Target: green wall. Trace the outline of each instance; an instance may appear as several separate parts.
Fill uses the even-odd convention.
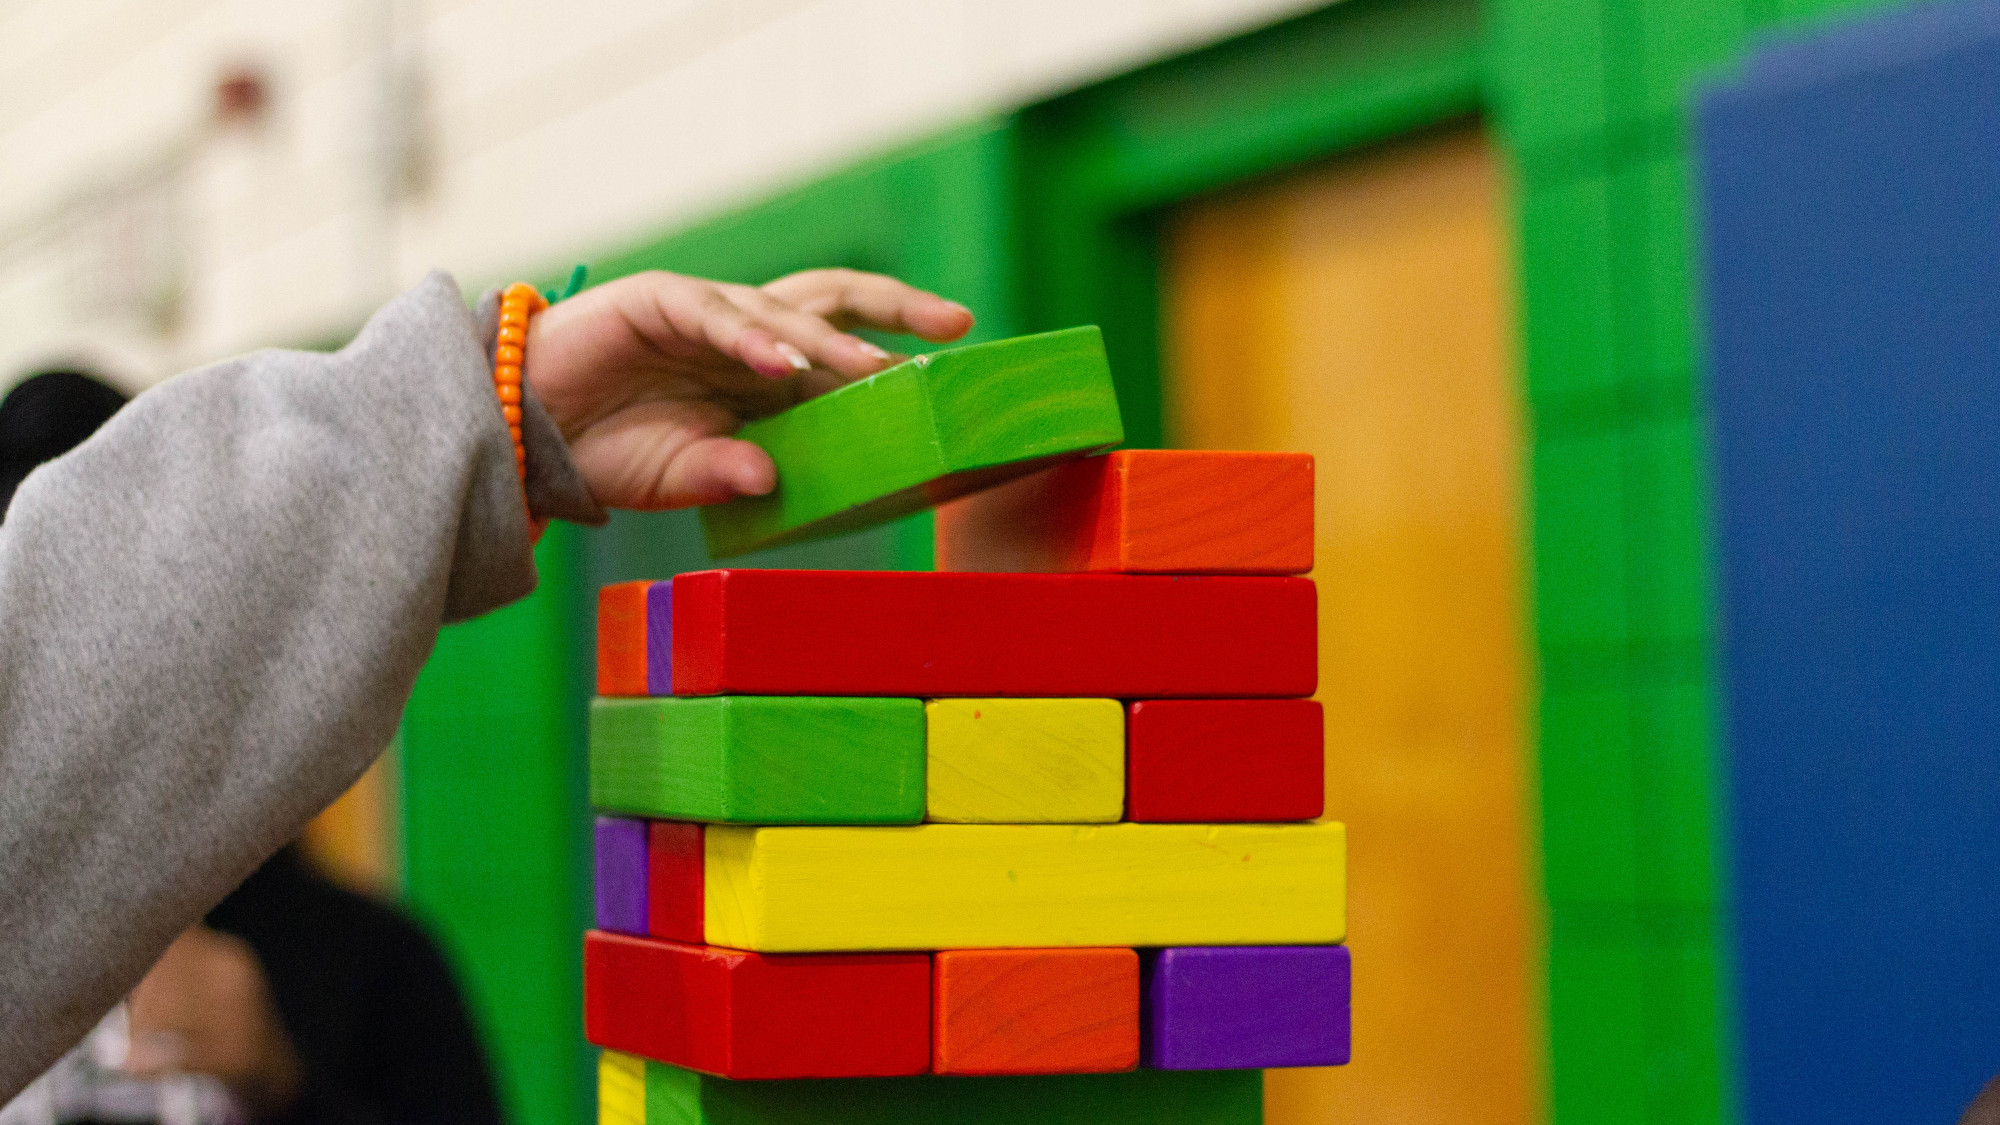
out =
[[[1466,115],[1483,114],[1513,166],[1524,398],[1528,409],[1535,639],[1542,691],[1538,734],[1554,1115],[1565,1125],[1726,1121],[1730,1116],[1722,896],[1716,866],[1715,748],[1702,417],[1685,105],[1691,81],[1739,54],[1756,30],[1819,16],[1837,5],[1785,0],[1353,0],[852,166],[752,205],[592,263],[594,281],[653,267],[751,282],[828,263],[891,272],[964,301],[980,315],[979,339],[1093,321],[1105,327],[1133,445],[1160,445],[1158,217],[1188,197]],[[597,584],[708,566],[690,514],[618,515],[606,531],[556,530],[542,546],[543,589],[526,603],[445,633],[405,718],[404,766],[409,898],[453,950],[505,1074],[508,1104],[520,1122],[581,1121],[592,1103],[578,1016],[578,932],[587,923],[587,812],[582,801],[582,716],[590,672],[590,600]],[[920,568],[929,565],[930,521],[919,517],[880,531],[766,554],[753,565]]]

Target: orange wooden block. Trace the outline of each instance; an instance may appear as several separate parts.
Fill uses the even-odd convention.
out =
[[[599,591],[597,633],[598,662],[597,671],[597,693],[604,696],[643,696],[648,694],[647,612],[650,581],[635,581],[604,586]]]
[[[1125,450],[1066,464],[941,507],[937,519],[937,569],[1001,572],[1093,572],[1286,575],[1307,573],[1313,562],[1313,459],[1308,454],[1169,450]]]
[[[1135,1068],[1139,1050],[1139,964],[1135,950],[1110,948],[1055,949],[940,950],[933,958],[933,1069],[935,1073],[979,1075],[1112,1072]]]

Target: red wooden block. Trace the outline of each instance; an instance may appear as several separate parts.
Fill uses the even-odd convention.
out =
[[[607,696],[642,696],[647,694],[647,593],[652,581],[637,581],[604,586],[599,591],[597,642],[597,694]]]
[[[1127,820],[1145,822],[1257,822],[1313,819],[1322,814],[1324,802],[1324,725],[1321,704],[1310,700],[1145,700],[1127,707]]]
[[[673,582],[671,636],[674,692],[685,696],[722,693],[910,696],[1281,697],[1309,695],[1316,683],[1316,598],[1310,579],[1286,577],[1200,577],[747,570],[717,570],[679,575]]]
[[[1060,949],[996,949],[939,951],[934,958],[933,1071],[942,1074],[1029,1074],[1109,1072],[1136,1068],[1139,1054],[1139,961],[1132,949],[1068,948]]]
[[[585,934],[584,997],[586,1039],[594,1045],[724,1077],[746,1079],[911,1075],[928,1070],[930,1049],[930,960],[924,953],[768,955],[595,931]]]
[[[658,821],[649,823],[647,870],[647,931],[651,936],[698,944],[704,940],[704,879],[705,863],[702,825],[689,823]]]
[[[1308,454],[1173,450],[1126,450],[1076,461],[947,504],[937,511],[937,569],[944,571],[1301,574],[1311,569],[1313,554],[1313,460]]]

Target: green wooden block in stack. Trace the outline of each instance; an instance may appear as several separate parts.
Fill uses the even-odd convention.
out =
[[[1124,440],[1119,411],[1099,329],[1089,326],[959,348],[922,356],[743,427],[738,435],[770,452],[778,471],[778,487],[768,496],[742,498],[701,510],[708,550],[716,559],[811,538],[860,530]]]
[[[926,730],[922,703],[917,699],[727,696],[695,698],[598,698],[590,711],[590,802],[599,811],[670,820],[769,825],[916,824],[924,817]]]
[[[1263,1116],[1262,1071],[1179,1071],[1143,1070],[1120,1073],[989,1077],[940,1076],[742,1081],[716,1077],[607,1051],[600,1061],[599,1125],[1027,1125],[1261,1125]]]

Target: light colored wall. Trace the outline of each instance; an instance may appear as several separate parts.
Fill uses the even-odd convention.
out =
[[[0,388],[35,364],[82,356],[136,389],[198,362],[259,346],[337,338],[387,295],[440,265],[472,287],[619,247],[909,139],[1324,4],[1319,0],[509,0],[0,0]],[[238,61],[261,67],[274,91],[269,114],[254,127],[219,128],[210,123],[216,75]]]

